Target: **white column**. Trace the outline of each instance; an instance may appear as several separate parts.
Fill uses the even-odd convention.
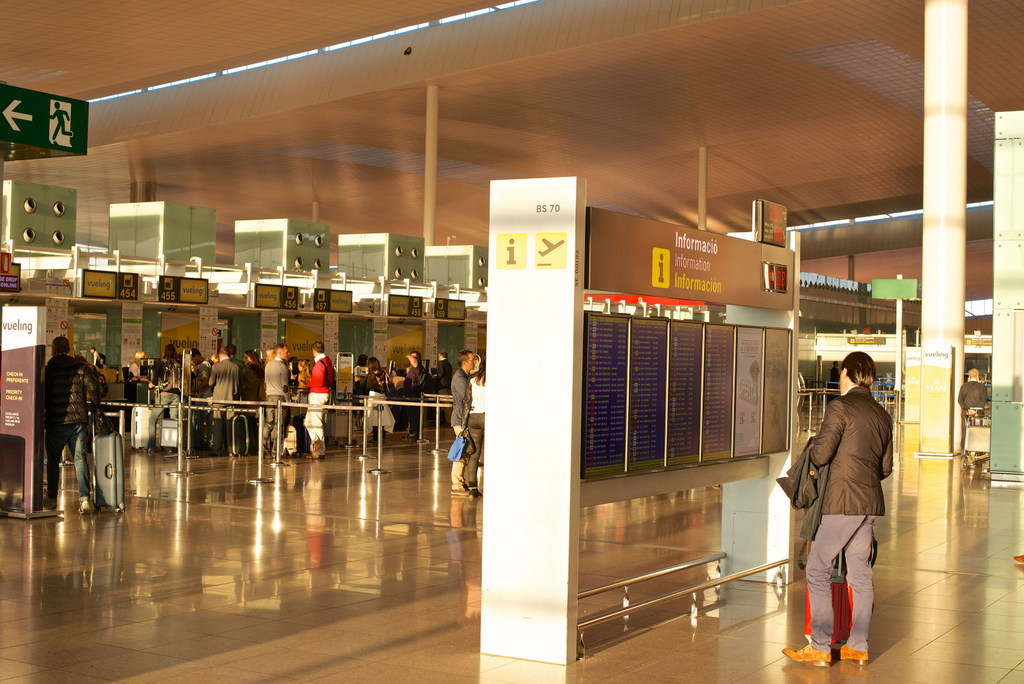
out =
[[[965,280],[966,124],[967,0],[925,0],[924,159],[922,277],[922,345],[925,356],[923,372],[929,374],[929,357],[937,360],[930,377],[923,378],[922,386],[938,383],[942,373],[941,354],[954,347],[952,384],[948,393],[955,392],[963,372]],[[922,451],[938,451],[943,436],[953,434],[958,445],[960,426],[934,397],[923,408],[921,419]]]
[[[574,661],[576,639],[580,497],[581,382],[554,382],[542,392],[522,380],[521,355],[523,349],[544,349],[547,356],[558,358],[563,378],[582,378],[583,336],[582,256],[585,243],[585,182],[577,177],[495,181],[491,183],[488,342],[488,414],[502,417],[487,424],[486,437],[487,482],[483,521],[481,652],[564,665]],[[545,325],[536,324],[541,314]]]
[[[427,85],[425,148],[424,189],[424,215],[423,226],[424,246],[434,246],[435,240],[436,202],[437,187],[438,131],[438,85]]]

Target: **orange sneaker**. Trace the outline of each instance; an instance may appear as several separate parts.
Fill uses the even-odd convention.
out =
[[[1014,560],[1019,563],[1024,563],[1024,555],[1019,555],[1013,557]]]
[[[783,649],[783,654],[792,659],[799,661],[808,662],[815,665],[828,665],[831,661],[831,653],[817,650],[809,644],[798,651],[790,648]]]
[[[854,650],[843,644],[840,650],[840,659],[843,661],[848,661],[860,664],[867,664],[869,657],[868,652]]]

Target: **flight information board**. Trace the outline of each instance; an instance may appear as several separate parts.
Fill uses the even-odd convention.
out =
[[[699,323],[688,323],[673,321],[670,328],[667,430],[668,434],[667,465],[691,464],[699,462],[700,454],[703,360],[703,325]]]
[[[702,423],[702,461],[728,459],[732,456],[733,420],[734,327],[708,324],[705,328],[704,383],[704,401]]]
[[[734,455],[739,457],[760,454],[761,428],[763,328],[739,327],[736,331],[735,398],[734,441]]]
[[[789,330],[768,328],[765,332],[764,353],[764,375],[761,452],[766,454],[784,451],[788,448],[790,431],[789,414],[791,351]]]
[[[584,326],[586,332],[585,377],[583,404],[583,444],[582,477],[625,472],[625,465],[630,319],[626,317],[586,313]]]
[[[668,367],[668,320],[632,319],[630,334],[629,373],[628,471],[662,467],[665,463],[665,437],[666,391]]]

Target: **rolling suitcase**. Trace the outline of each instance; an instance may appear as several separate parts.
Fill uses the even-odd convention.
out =
[[[177,419],[164,418],[160,424],[160,447],[165,448],[176,450],[178,445],[179,424]]]
[[[254,433],[251,429],[250,423],[246,414],[236,414],[230,420],[230,425],[231,443],[230,450],[232,455],[237,456],[243,456],[249,454],[251,446],[254,442]]]
[[[123,437],[119,434],[97,435],[95,431],[95,421],[89,420],[93,426],[94,480],[94,502],[97,509],[105,507],[114,509],[118,512],[123,512],[125,508],[124,489]]]

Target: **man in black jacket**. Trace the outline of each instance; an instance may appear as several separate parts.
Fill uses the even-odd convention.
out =
[[[73,454],[80,496],[79,512],[85,514],[93,512],[94,508],[91,502],[90,474],[86,454],[89,412],[98,410],[100,402],[100,389],[95,377],[85,364],[78,361],[70,355],[70,343],[66,337],[56,337],[52,344],[52,356],[45,368],[45,394],[44,417],[47,484],[45,497],[54,501],[58,494],[61,455],[65,446],[69,446]]]
[[[847,563],[847,580],[852,590],[852,626],[849,639],[840,652],[841,659],[863,664],[868,661],[868,634],[874,599],[870,558],[875,517],[885,513],[881,481],[892,472],[892,419],[871,395],[870,388],[875,375],[875,365],[870,356],[862,352],[853,352],[843,360],[840,378],[840,396],[828,405],[819,431],[811,448],[810,461],[819,467],[829,464],[829,471],[823,494],[822,517],[808,557],[806,571],[811,613],[811,643],[800,650],[784,649],[783,653],[793,659],[819,664],[830,663],[834,620],[831,585],[831,569],[839,554],[844,552]]]

